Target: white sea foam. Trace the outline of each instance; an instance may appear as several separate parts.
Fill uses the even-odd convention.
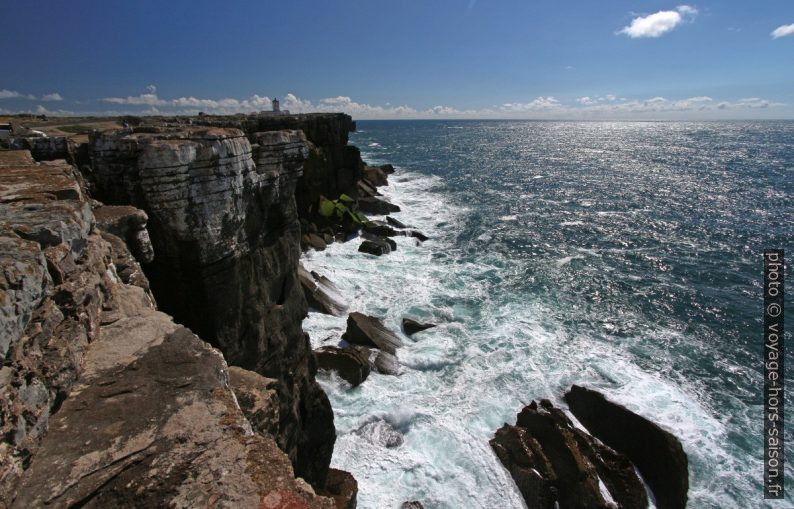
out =
[[[396,377],[372,373],[362,385],[354,389],[336,376],[321,372],[319,379],[332,401],[338,435],[332,465],[352,472],[359,481],[359,507],[366,509],[397,508],[402,501],[420,499],[427,508],[518,508],[526,507],[511,478],[490,449],[488,441],[503,423],[515,423],[515,414],[533,399],[548,398],[565,409],[562,394],[574,383],[603,391],[608,397],[648,417],[680,437],[697,476],[691,475],[690,503],[695,507],[731,507],[735,500],[725,488],[726,484],[745,494],[753,489],[751,481],[736,472],[761,471],[759,460],[737,461],[726,449],[728,431],[685,382],[643,370],[628,351],[631,345],[588,334],[577,334],[554,320],[552,305],[532,296],[493,293],[486,285],[486,278],[511,262],[499,253],[487,252],[474,261],[460,257],[453,248],[467,210],[448,201],[441,189],[441,180],[400,169],[381,191],[403,210],[393,216],[431,236],[420,246],[413,238],[395,237],[399,249],[387,256],[377,257],[357,252],[359,241],[332,244],[323,252],[307,252],[303,263],[334,281],[348,301],[351,309],[381,317],[389,328],[399,332],[401,318],[408,314],[440,325],[405,339],[405,346],[397,352],[404,373]],[[338,343],[347,319],[311,312],[304,323],[314,346]],[[376,417],[387,421],[404,435],[404,444],[388,449],[353,432]],[[557,261],[559,267],[585,255],[594,257],[598,252],[582,249],[583,255],[571,255]],[[671,337],[681,331],[659,330],[659,337]],[[487,230],[472,235],[482,241],[490,239]]]

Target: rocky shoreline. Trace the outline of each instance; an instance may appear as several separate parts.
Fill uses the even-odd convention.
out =
[[[330,468],[336,434],[330,402],[315,378],[318,369],[334,371],[354,388],[374,373],[398,377],[401,333],[389,330],[379,318],[352,310],[335,284],[324,275],[304,269],[300,253],[356,239],[361,256],[387,256],[397,248],[397,235],[422,243],[429,238],[388,215],[401,210],[378,192],[395,170],[391,165],[368,166],[347,139],[356,124],[343,113],[270,117],[250,116],[159,119],[135,127],[91,133],[88,142],[14,140],[10,150],[0,150],[0,238],[4,279],[0,279],[2,394],[0,398],[0,507],[60,506],[322,507],[355,508],[357,487],[354,474]],[[685,507],[688,479],[686,456],[676,438],[651,422],[589,390],[574,386],[564,397],[571,412],[592,436],[549,402],[533,403],[520,412],[516,425],[500,428],[490,444],[531,507],[647,507],[646,482],[658,507]],[[348,318],[340,342],[313,350],[301,323],[310,310]],[[360,429],[387,447],[399,446],[403,436],[378,419]],[[435,327],[406,316],[402,321],[404,337]],[[403,507],[422,507],[421,501],[409,501]]]

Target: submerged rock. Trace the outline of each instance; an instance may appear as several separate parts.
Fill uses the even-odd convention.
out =
[[[317,360],[317,365],[319,369],[331,370],[336,372],[353,386],[357,386],[363,382],[368,376],[371,370],[370,363],[366,352],[362,352],[354,348],[341,348],[333,346],[324,346],[315,350],[315,356]]]
[[[653,492],[659,509],[686,507],[688,487],[688,460],[679,440],[673,435],[647,419],[634,413],[620,405],[609,401],[599,392],[573,385],[570,391],[565,395],[565,399],[576,418],[597,438],[610,447],[626,455],[635,464]]]
[[[418,501],[406,501],[401,505],[401,509],[424,509],[424,506]]]
[[[399,337],[387,329],[380,319],[357,312],[353,312],[349,314],[347,322],[347,329],[342,338],[353,344],[375,347],[391,354],[395,353],[397,348],[401,347],[403,344]]]
[[[628,458],[603,445],[584,432],[574,427],[566,415],[547,400],[542,400],[540,406],[534,401],[518,414],[516,426],[505,425],[497,431],[490,443],[498,458],[511,474],[528,507],[553,509],[557,503],[560,509],[613,507],[609,499],[615,500],[620,508],[646,508],[648,504],[645,489]],[[603,482],[609,494],[602,493],[599,480]]]
[[[409,230],[411,231],[406,231],[405,234],[410,237],[414,237],[423,242],[428,240],[430,238],[418,231],[414,230]]]
[[[370,240],[365,238],[359,247],[358,251],[379,256],[391,253],[392,249],[390,244],[384,240],[378,239]]]
[[[403,444],[404,440],[402,433],[385,420],[379,419],[365,424],[355,431],[356,434],[366,438],[374,444],[389,448],[393,448],[398,447]]]
[[[358,203],[359,210],[364,213],[379,214],[387,214],[400,211],[400,207],[382,199],[373,196],[367,197],[359,198]]]
[[[421,331],[431,328],[436,327],[436,324],[419,322],[413,319],[406,317],[402,318],[402,327],[404,332],[409,336]]]
[[[313,271],[309,272],[299,262],[298,269],[298,277],[309,306],[318,310],[318,311],[336,316],[341,316],[347,311],[348,307],[337,287],[327,278]]]
[[[399,375],[400,373],[399,363],[396,356],[390,353],[382,351],[380,351],[375,354],[373,365],[377,372],[386,375]]]

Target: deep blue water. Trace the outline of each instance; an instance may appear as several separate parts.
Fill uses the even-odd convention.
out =
[[[690,460],[690,507],[762,507],[762,248],[785,247],[791,260],[794,235],[794,122],[579,122],[465,121],[361,121],[351,140],[371,163],[393,163],[398,169],[384,193],[404,210],[395,216],[422,229],[433,238],[420,247],[402,238],[398,251],[378,260],[356,252],[356,241],[307,255],[306,264],[336,280],[354,308],[380,316],[397,331],[402,315],[411,314],[443,324],[415,336],[400,353],[404,373],[398,378],[374,374],[356,390],[328,374],[321,378],[334,404],[339,438],[333,463],[354,472],[359,481],[361,508],[397,507],[402,500],[421,499],[427,507],[522,507],[519,495],[487,445],[488,437],[532,399],[549,398],[564,408],[562,396],[572,383],[590,385],[679,435]],[[405,444],[390,450],[355,429],[374,419],[385,419],[404,434]],[[337,343],[345,321],[312,313],[305,323],[316,345]],[[792,384],[785,403],[793,407]]]

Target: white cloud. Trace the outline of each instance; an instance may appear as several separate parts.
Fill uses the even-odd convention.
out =
[[[559,108],[561,106],[559,101],[552,96],[545,97],[541,96],[527,103],[506,103],[501,106],[501,111],[514,112],[541,111],[545,111]]]
[[[0,92],[0,99],[23,99],[34,100],[37,98],[30,94],[23,94],[16,91],[8,90],[3,88]]]
[[[771,36],[775,39],[791,35],[794,35],[794,23],[786,25],[782,25],[778,27],[773,31],[771,32]]]
[[[55,93],[47,94],[41,97],[42,102],[43,101],[63,101],[63,97],[58,93],[56,91]]]
[[[632,38],[653,37],[658,37],[672,30],[683,22],[688,20],[692,21],[698,13],[697,9],[688,5],[682,5],[673,10],[661,11],[645,16],[637,17],[632,20],[631,24],[616,32],[619,34],[625,34]]]

